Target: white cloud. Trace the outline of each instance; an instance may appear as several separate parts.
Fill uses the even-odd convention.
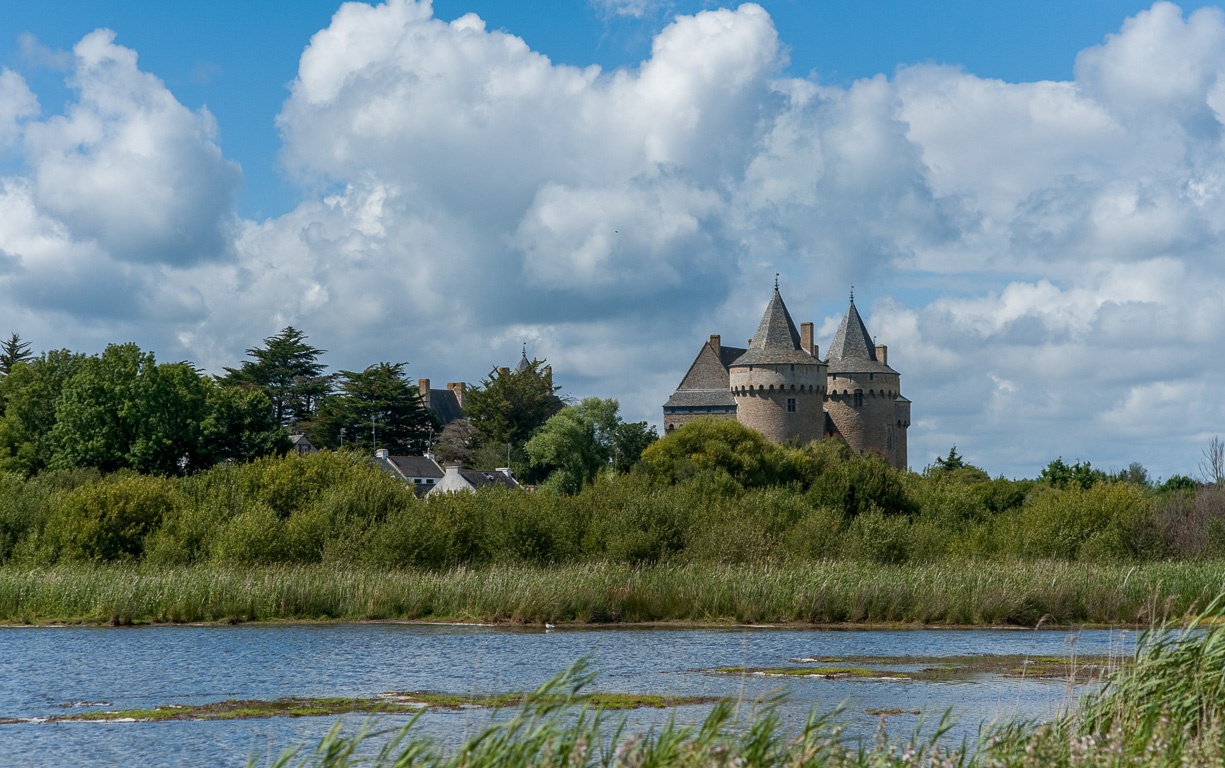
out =
[[[0,69],[0,150],[3,150],[17,141],[20,136],[21,126],[25,119],[37,114],[39,110],[38,100],[20,75],[8,69]]]
[[[178,103],[160,80],[137,69],[136,53],[113,43],[113,32],[101,29],[86,36],[74,48],[74,69],[69,81],[78,95],[64,115],[25,124],[26,159],[32,168],[33,194],[40,207],[66,224],[76,237],[95,239],[116,260],[147,263],[186,264],[225,255],[231,237],[233,196],[242,180],[237,164],[225,160],[215,142],[217,127],[209,112],[193,113]]]

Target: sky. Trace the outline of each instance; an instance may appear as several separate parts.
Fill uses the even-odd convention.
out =
[[[626,418],[661,423],[661,407],[710,333],[733,345],[753,334],[777,275],[795,322],[814,321],[827,348],[854,285],[857,306],[913,401],[909,464],[919,470],[951,447],[995,476],[1033,477],[1055,456],[1117,470],[1139,461],[1156,477],[1194,473],[1209,438],[1225,433],[1225,152],[1225,13],[1215,5],[1107,2],[925,3],[574,1],[394,0],[381,4],[47,0],[8,7],[0,24],[0,334],[18,333],[35,347],[100,352],[107,343],[134,341],[166,361],[188,359],[215,373],[288,324],[304,330],[332,369],[359,369],[379,361],[407,362],[410,377],[474,383],[527,352],[552,364],[563,395],[617,397]]]

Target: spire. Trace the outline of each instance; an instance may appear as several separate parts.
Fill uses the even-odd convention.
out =
[[[813,358],[801,349],[800,336],[780,294],[776,286],[758,328],[746,353],[736,360],[733,365],[795,363],[813,363]]]
[[[854,302],[854,296],[852,287],[850,302],[846,313],[831,344],[826,360],[833,366],[837,363],[853,361],[865,362],[866,361],[877,362],[875,345],[860,316]]]
[[[526,356],[526,341],[523,344],[521,359],[515,368],[513,373],[518,374],[523,372],[531,367],[531,363]]]

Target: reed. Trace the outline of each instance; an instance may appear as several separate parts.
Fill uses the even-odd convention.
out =
[[[443,571],[346,568],[325,565],[141,567],[77,563],[32,568],[0,567],[0,623],[103,623],[364,620],[479,621],[535,624],[640,622],[971,625],[1106,624],[1144,625],[1201,611],[1225,586],[1225,564],[1214,560],[1121,565],[1021,560],[1017,561],[947,561],[936,564],[881,565],[848,561],[743,565],[671,564],[638,567],[621,564],[591,563],[548,567],[499,565]]]
[[[882,728],[871,742],[845,740],[838,729],[838,713],[811,715],[799,729],[788,727],[777,715],[772,701],[762,702],[747,719],[737,720],[732,702],[718,703],[701,725],[681,726],[672,721],[656,731],[630,732],[604,712],[579,706],[581,689],[593,679],[581,661],[543,686],[509,719],[489,725],[459,745],[442,745],[414,734],[415,720],[385,740],[374,755],[360,747],[376,735],[370,720],[354,737],[342,734],[339,724],[305,757],[289,750],[269,764],[274,768],[345,768],[349,766],[454,768],[585,767],[762,766],[820,766],[830,768],[1059,768],[1074,766],[1153,768],[1221,765],[1225,739],[1225,614],[1219,601],[1208,609],[1206,620],[1182,629],[1164,621],[1144,636],[1132,663],[1116,671],[1102,688],[1086,696],[1079,707],[1048,722],[1026,721],[984,726],[978,744],[944,744],[948,721],[941,721],[934,730],[902,742],[890,741]]]

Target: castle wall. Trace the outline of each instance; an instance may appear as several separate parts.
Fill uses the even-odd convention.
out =
[[[904,436],[899,449],[899,435],[902,431],[896,425],[897,417],[896,400],[899,395],[899,375],[876,373],[871,375],[866,373],[841,373],[829,375],[829,388],[824,407],[838,431],[852,449],[858,452],[872,451],[883,454],[894,467],[905,467]],[[856,391],[862,395],[857,402]]]
[[[737,420],[737,412],[735,408],[713,409],[708,411],[669,412],[664,414],[664,429],[665,435],[682,425],[697,418],[709,417],[721,419]]]

